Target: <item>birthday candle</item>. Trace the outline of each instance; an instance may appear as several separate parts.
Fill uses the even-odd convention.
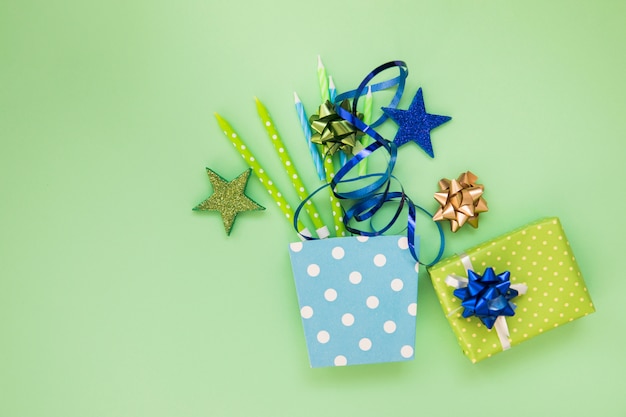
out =
[[[295,105],[303,133],[309,149],[311,156],[313,162],[317,172],[320,180],[325,181],[325,174],[322,159],[316,145],[311,140],[311,131],[307,116],[305,112],[304,107],[301,101],[296,93],[294,92]]]
[[[335,196],[332,190],[330,190],[330,200],[332,208],[333,218],[335,230],[338,237],[346,235],[346,230],[342,218],[342,212],[340,204],[338,200]],[[318,61],[317,72],[321,98],[323,103],[330,99],[330,95],[327,75],[326,70],[321,60],[321,58],[318,54]],[[324,161],[324,166],[327,182],[331,181],[335,174],[334,166],[331,155],[323,155]]]
[[[218,123],[224,134],[231,142],[248,165],[252,169],[259,180],[269,193],[290,223],[293,222],[294,212],[274,183],[241,139],[225,119],[223,119],[218,113],[214,113]],[[310,232],[306,228],[299,219],[297,225],[299,230],[302,235],[311,236]]]
[[[364,100],[363,121],[366,125],[370,124],[372,120],[373,103],[373,99],[371,90],[371,86],[368,86],[368,90]],[[367,158],[359,162],[359,175],[366,175],[367,171]],[[365,146],[367,146],[368,136],[364,135],[361,139],[361,143]]]
[[[294,166],[285,146],[281,139],[267,110],[257,97],[255,97],[257,111],[265,127],[269,137],[291,180],[300,199],[303,201],[307,199],[308,194],[299,174]],[[317,231],[318,237],[325,238],[329,236],[328,228],[324,225],[320,216],[312,200],[310,198],[306,203],[305,208],[311,219]]]
[[[331,103],[334,103],[336,96],[336,89],[332,76],[328,76],[329,84],[329,95]],[[344,166],[347,161],[347,157],[345,152],[341,151],[339,153],[340,166]]]
[[[318,79],[320,90],[320,95],[323,102],[330,100],[329,88],[327,75],[326,70],[321,60],[321,58],[318,54],[318,62],[317,71]]]
[[[334,103],[336,96],[336,89],[332,76],[328,76],[329,88],[329,98],[332,103]]]
[[[330,200],[333,217],[334,225],[337,237],[341,237],[346,236],[346,231],[344,223],[343,224],[342,209],[339,201],[336,197],[332,189],[330,189]],[[324,166],[326,174],[326,180],[329,184],[334,176],[334,168],[332,159],[330,155],[326,155],[324,158]]]

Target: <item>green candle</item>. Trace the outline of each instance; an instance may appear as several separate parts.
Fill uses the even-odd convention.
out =
[[[343,222],[343,213],[341,205],[339,201],[334,194],[332,189],[328,189],[330,190],[329,194],[333,218],[334,226],[337,237],[346,237],[346,231],[345,226]],[[324,167],[326,174],[326,179],[329,184],[335,175],[334,171],[334,167],[332,159],[330,155],[324,155]]]
[[[329,88],[328,79],[327,75],[326,70],[321,60],[321,58],[318,54],[318,63],[317,70],[318,80],[320,88],[320,95],[323,102],[330,100]]]
[[[223,119],[218,113],[214,113],[218,123],[224,134],[231,142],[248,165],[252,169],[259,180],[269,193],[290,223],[293,222],[294,215],[294,211],[273,182],[242,140],[225,119]],[[302,223],[298,219],[297,226],[302,235],[310,236],[310,233]]]
[[[371,89],[371,86],[368,86],[368,90],[364,100],[363,117],[363,122],[368,125],[372,122],[373,100]],[[359,169],[358,171],[359,175],[366,175],[367,171],[367,158],[359,162]],[[367,146],[368,136],[364,135],[361,139],[361,143],[366,147]]]
[[[346,231],[342,217],[342,209],[338,199],[335,196],[332,190],[330,190],[330,202],[332,207],[333,219],[336,235],[337,237],[346,236]],[[323,103],[330,100],[330,96],[327,72],[323,64],[320,56],[318,54],[318,61],[317,72],[321,98]],[[324,155],[324,167],[327,182],[331,181],[335,174],[334,166],[331,155]]]
[[[273,145],[275,150],[286,170],[301,201],[304,201],[309,195],[299,174],[296,169],[280,136],[265,106],[261,103],[259,99],[255,97],[257,111],[266,129],[269,138]],[[325,238],[329,236],[328,228],[324,224],[312,200],[310,198],[306,203],[305,208],[311,219],[316,229],[317,233],[320,238]]]

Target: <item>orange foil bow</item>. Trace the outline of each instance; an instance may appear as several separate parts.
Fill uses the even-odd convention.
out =
[[[433,217],[433,221],[440,221],[449,220],[451,225],[452,232],[456,232],[460,228],[467,222],[475,228],[478,228],[478,217],[480,213],[488,211],[487,202],[482,197],[484,190],[484,185],[474,182],[479,178],[469,171],[463,173],[456,179],[451,180],[444,178],[439,181],[439,185],[440,191],[434,194],[434,198],[441,206]]]

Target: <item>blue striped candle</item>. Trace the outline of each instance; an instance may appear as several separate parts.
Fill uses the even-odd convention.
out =
[[[309,122],[302,103],[296,92],[294,92],[295,105],[298,116],[305,139],[309,148],[312,160],[320,180],[324,181],[326,177],[323,165],[323,161],[315,143],[311,142],[311,132]]]

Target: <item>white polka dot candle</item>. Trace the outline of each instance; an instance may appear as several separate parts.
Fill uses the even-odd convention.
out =
[[[301,178],[274,124],[266,108],[259,99],[255,97],[257,111],[267,132],[269,138],[272,143],[277,154],[284,166],[292,182],[297,194],[301,201],[304,201],[309,195]],[[320,238],[325,238],[329,236],[328,228],[324,224],[312,200],[308,200],[304,206],[311,219],[316,229],[317,233]]]
[[[509,270],[511,284],[525,284],[528,291],[515,297],[510,301],[517,306],[514,316],[505,317],[509,333],[508,341],[512,347],[529,339],[594,312],[595,310],[569,243],[557,218],[547,218],[535,222],[465,251],[475,271],[482,275],[487,267],[493,267],[497,274]],[[462,318],[461,300],[452,294],[454,289],[445,283],[447,275],[466,276],[464,267],[458,255],[440,262],[429,268],[429,273],[444,312],[466,356],[473,362],[478,362],[504,350],[495,328],[489,329],[475,316]],[[574,343],[560,348],[575,347]]]
[[[405,236],[380,236],[372,238],[360,236],[299,242],[290,244],[290,255],[311,367],[341,366],[412,360],[414,356],[415,332],[417,305],[417,269],[415,261],[411,256]]]
[[[247,147],[239,136],[225,119],[218,114],[214,113],[217,121],[224,134],[234,146],[248,165],[252,170],[274,200],[291,224],[293,225],[294,211],[278,189],[274,183]],[[298,231],[306,236],[311,234],[300,221],[298,221]]]

